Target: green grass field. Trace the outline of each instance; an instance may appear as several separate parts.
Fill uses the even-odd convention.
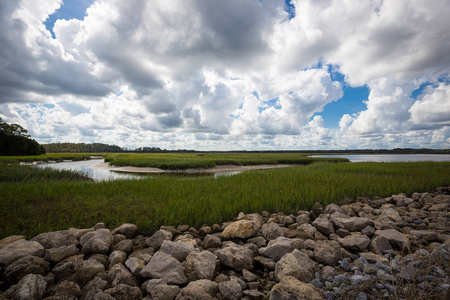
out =
[[[73,227],[83,228],[92,226],[98,222],[104,222],[111,228],[126,222],[135,223],[144,234],[150,234],[163,225],[187,224],[194,226],[224,222],[232,219],[241,211],[246,213],[267,211],[272,212],[296,213],[299,209],[310,209],[316,201],[326,204],[339,202],[346,198],[354,199],[363,196],[389,196],[395,193],[407,193],[427,191],[440,186],[448,186],[450,182],[450,163],[417,162],[413,163],[318,163],[287,168],[245,172],[234,176],[216,178],[207,176],[195,177],[160,176],[137,180],[120,180],[108,182],[92,182],[78,175],[74,181],[73,174],[56,173],[51,175],[52,171],[47,170],[45,176],[37,169],[25,166],[0,164],[0,238],[14,234],[23,234],[30,238],[42,232],[66,229]]]

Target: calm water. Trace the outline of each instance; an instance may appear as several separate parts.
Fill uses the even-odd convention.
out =
[[[450,154],[380,154],[358,155],[353,155],[339,154],[337,155],[322,155],[310,156],[313,157],[346,158],[353,162],[406,162],[429,161],[439,162],[446,161],[450,161]]]
[[[92,167],[100,164],[105,161],[102,159],[91,159],[93,160],[78,161],[64,162],[56,163],[40,164],[36,166],[43,168],[49,168],[61,170],[67,170],[80,171],[88,174],[88,176],[92,178],[96,181],[103,181],[119,179],[127,179],[144,178],[148,175],[140,175],[125,173],[116,172],[105,169],[96,168]]]

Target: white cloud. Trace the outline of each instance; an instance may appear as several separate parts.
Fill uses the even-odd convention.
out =
[[[446,85],[442,83],[435,88],[429,86],[423,95],[421,100],[417,100],[411,107],[409,111],[411,114],[412,121],[414,124],[435,126],[450,125],[450,85]]]

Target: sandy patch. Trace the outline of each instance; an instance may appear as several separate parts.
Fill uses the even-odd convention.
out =
[[[104,163],[91,167],[95,168],[99,168],[117,172],[134,173],[152,174],[169,173],[178,173],[201,174],[211,174],[232,172],[236,172],[254,170],[260,170],[278,168],[292,167],[296,165],[285,164],[271,165],[259,165],[245,166],[225,165],[217,166],[213,168],[203,169],[205,168],[199,169],[173,170],[165,170],[157,168],[143,167],[130,167],[132,166],[118,167],[109,165],[109,163]]]

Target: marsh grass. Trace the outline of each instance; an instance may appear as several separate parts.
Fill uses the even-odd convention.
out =
[[[230,177],[222,176],[216,179],[212,176],[192,177],[159,176],[146,179],[97,182],[59,180],[31,181],[8,180],[8,175],[2,175],[4,179],[0,184],[0,238],[14,234],[24,234],[30,238],[42,232],[66,229],[70,227],[90,227],[99,222],[104,222],[110,228],[128,222],[136,224],[144,234],[150,234],[163,225],[188,224],[192,226],[219,223],[233,219],[241,211],[246,213],[267,211],[272,212],[296,213],[299,209],[310,209],[316,200],[325,205],[339,202],[346,198],[354,199],[361,196],[389,196],[395,193],[408,193],[428,191],[436,187],[450,185],[450,163],[416,162],[418,163],[342,163],[338,164],[322,163],[287,168],[245,172]],[[3,166],[0,172],[4,172]]]
[[[46,155],[26,156],[0,156],[0,163],[16,163],[23,162],[27,163],[36,162],[61,161],[66,160],[85,160],[90,159],[90,156],[93,155],[97,156],[102,154],[85,154],[63,153],[51,153]]]

